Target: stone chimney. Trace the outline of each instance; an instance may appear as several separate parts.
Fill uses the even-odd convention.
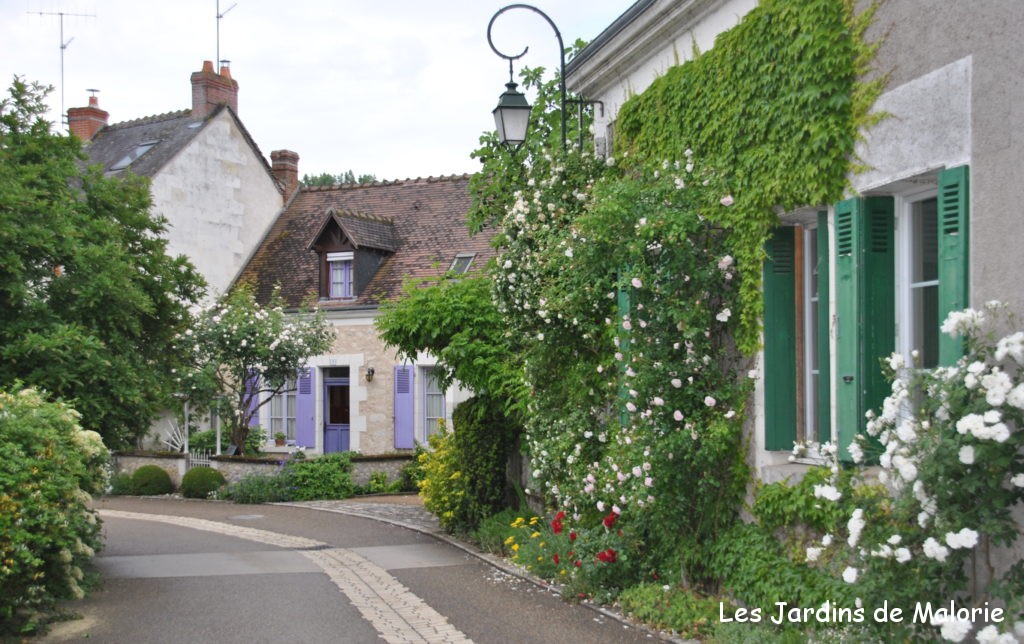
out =
[[[295,152],[288,150],[276,150],[271,152],[272,168],[272,173],[275,178],[282,186],[284,190],[284,201],[287,202],[298,187],[299,183],[298,167],[299,155]]]
[[[97,132],[108,124],[109,113],[99,108],[97,96],[93,95],[89,97],[89,107],[69,108],[67,112],[69,131],[74,135],[87,142],[91,140]]]
[[[192,93],[192,116],[203,118],[208,117],[219,105],[226,104],[237,113],[238,109],[238,83],[231,78],[229,66],[222,66],[219,73],[215,72],[212,61],[204,61],[202,70],[191,75]]]

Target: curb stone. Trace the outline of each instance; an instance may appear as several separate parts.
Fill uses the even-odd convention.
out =
[[[401,527],[426,535],[450,545],[482,561],[506,574],[516,577],[554,594],[562,596],[562,588],[522,571],[520,567],[509,564],[505,559],[481,551],[475,547],[451,536],[440,528],[435,517],[418,506],[399,506],[395,504],[336,501],[310,501],[306,502],[279,502],[270,505],[289,506],[331,512],[369,519]],[[686,640],[669,633],[656,630],[642,623],[630,619],[618,610],[584,601],[579,604],[609,619],[619,622],[625,627],[636,628],[662,640],[676,644],[699,644],[698,640]]]

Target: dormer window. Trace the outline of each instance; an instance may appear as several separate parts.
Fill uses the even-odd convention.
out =
[[[353,282],[353,266],[354,252],[329,252],[326,257],[329,271],[329,298],[334,299],[350,299],[354,297]]]
[[[449,270],[451,272],[458,274],[465,274],[470,268],[475,257],[475,253],[460,253],[455,258]]]
[[[328,209],[323,224],[307,248],[318,254],[318,292],[321,300],[346,300],[350,302],[362,298],[383,261],[396,251],[397,243],[393,222],[387,219],[343,211],[339,214],[333,209]]]

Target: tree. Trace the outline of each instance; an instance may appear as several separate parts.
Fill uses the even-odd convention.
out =
[[[477,275],[451,279],[443,277],[435,281],[410,281],[406,283],[404,296],[396,302],[384,306],[375,323],[385,343],[398,349],[399,355],[413,359],[420,352],[429,351],[437,360],[435,372],[441,386],[446,387],[456,380],[477,393],[505,402],[505,412],[523,412],[528,398],[521,365],[511,349],[503,318],[495,307],[491,294],[491,281],[487,276]]]
[[[318,175],[304,175],[301,182],[305,186],[313,186],[322,187],[338,185],[357,185],[374,183],[378,180],[374,174],[362,174],[357,177],[351,169],[343,173],[335,175],[328,173],[322,173]]]
[[[223,297],[211,307],[195,314],[190,325],[178,338],[180,350],[192,357],[192,363],[179,377],[179,390],[199,408],[213,406],[229,424],[231,440],[243,453],[252,420],[258,416],[258,410],[275,395],[290,389],[299,371],[311,357],[328,351],[333,338],[333,332],[320,313],[285,313],[276,290],[266,308],[258,304],[249,285],[241,285]]]
[[[128,174],[121,178],[106,178],[101,168],[87,168],[80,139],[51,132],[51,124],[43,119],[47,89],[15,78],[0,107],[0,384],[9,386],[16,381],[43,389],[70,403],[82,414],[82,427],[99,432],[111,448],[125,447],[149,430],[152,419],[167,405],[173,382],[170,373],[178,361],[170,345],[203,290],[203,280],[183,256],[168,257],[164,219],[151,215],[148,180]]]

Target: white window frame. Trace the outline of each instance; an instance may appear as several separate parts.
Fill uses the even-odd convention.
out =
[[[297,381],[290,378],[285,384],[282,390],[272,396],[268,406],[268,440],[272,442],[274,438],[274,434],[281,430],[286,436],[286,441],[296,441],[296,407]],[[284,426],[283,430],[275,426],[275,421],[280,421]],[[292,413],[288,416],[289,402],[290,400]],[[281,407],[276,408],[277,404]]]
[[[929,187],[897,195],[894,202],[896,216],[895,227],[896,245],[895,276],[897,320],[896,335],[896,352],[903,356],[906,364],[912,365],[912,353],[916,339],[914,336],[915,322],[913,314],[913,291],[915,287],[938,286],[938,280],[918,283],[913,282],[914,243],[913,234],[913,211],[915,204],[938,197],[937,187]]]
[[[422,404],[420,418],[420,422],[422,430],[422,443],[426,444],[429,437],[436,429],[436,425],[430,421],[441,420],[447,422],[447,392],[442,390],[436,391],[430,391],[428,387],[430,382],[437,382],[433,375],[434,367],[428,366],[419,368],[420,374],[420,389]],[[429,405],[428,400],[429,396],[440,396],[442,400],[441,409],[441,416],[428,416]]]
[[[817,276],[814,272],[820,250],[815,247],[817,241],[818,225],[801,225],[803,263],[801,293],[803,301],[803,352],[804,418],[803,427],[797,427],[797,438],[809,442],[817,442],[818,392],[813,385],[815,372],[812,365],[816,362],[818,357],[817,336],[818,322],[811,313],[813,303],[817,303],[819,316],[828,313],[828,301],[821,302],[818,294],[811,294],[817,291]],[[820,387],[820,371],[818,371],[819,383]]]

